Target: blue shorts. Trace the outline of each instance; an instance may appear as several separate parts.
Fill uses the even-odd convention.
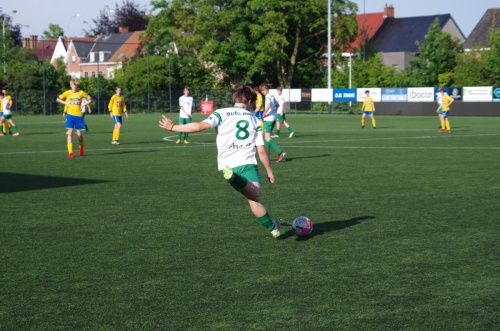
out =
[[[446,111],[444,110],[443,109],[442,114],[444,117],[448,117],[448,112],[450,111]]]
[[[263,111],[256,111],[254,115],[257,119],[262,120],[263,118]]]
[[[364,111],[363,114],[366,115],[372,115],[373,113],[373,111]]]
[[[113,119],[115,124],[119,123],[122,124],[122,116],[115,116],[114,114]]]
[[[66,129],[73,129],[73,128],[77,130],[84,130],[84,124],[83,117],[76,116],[68,114],[66,114]]]

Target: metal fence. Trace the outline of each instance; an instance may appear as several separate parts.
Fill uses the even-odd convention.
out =
[[[172,90],[171,92],[167,91],[132,91],[124,93],[127,108],[130,113],[162,113],[179,112],[179,99],[183,94],[183,90]],[[43,91],[37,90],[25,90],[23,91],[10,91],[13,101],[13,105],[12,110],[18,114],[23,115],[51,115],[62,114],[63,110],[63,106],[56,102],[56,98],[62,93],[59,91],[47,91],[44,96]],[[360,104],[354,103],[321,103],[308,101],[306,102],[297,102],[287,103],[287,114],[356,114],[360,113]],[[214,108],[217,109],[231,106],[231,92],[228,90],[209,90],[205,91],[199,90],[191,93],[195,101],[195,112],[200,112],[200,103],[206,99],[214,101]],[[108,114],[108,104],[114,92],[104,91],[96,96],[92,96],[94,100],[91,107],[94,114]]]

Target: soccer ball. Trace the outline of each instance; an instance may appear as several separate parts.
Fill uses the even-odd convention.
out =
[[[309,235],[313,230],[313,224],[311,220],[307,217],[305,216],[299,216],[294,220],[292,224],[292,228],[295,234],[300,237],[304,237]]]

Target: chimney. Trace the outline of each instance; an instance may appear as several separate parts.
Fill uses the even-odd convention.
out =
[[[37,37],[38,39],[37,35],[31,35],[30,38],[31,39],[31,43],[30,48],[35,49],[36,49],[37,43]]]
[[[127,33],[129,32],[129,28],[128,27],[120,26],[119,29],[119,33]]]
[[[22,47],[25,48],[29,48],[30,40],[29,38],[24,38],[22,43]]]
[[[395,16],[395,10],[393,5],[391,3],[390,5],[386,5],[384,9],[384,18],[394,18]]]

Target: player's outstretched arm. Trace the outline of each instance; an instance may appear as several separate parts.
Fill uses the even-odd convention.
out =
[[[191,133],[203,131],[211,128],[209,124],[204,122],[192,122],[187,124],[181,125],[177,125],[173,124],[172,120],[167,117],[164,115],[162,115],[162,119],[159,123],[159,127],[169,131],[176,132],[184,132]]]

